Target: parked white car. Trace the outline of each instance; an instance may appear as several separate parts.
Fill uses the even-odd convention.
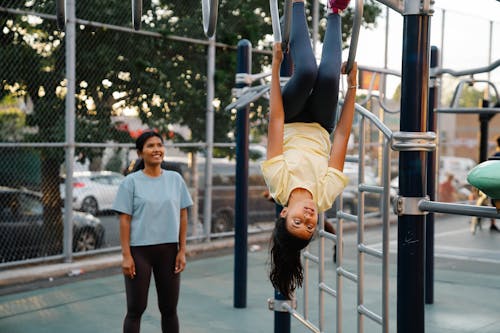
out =
[[[73,176],[73,208],[79,210],[95,215],[99,212],[112,209],[111,208],[120,184],[124,176],[120,173],[108,171],[91,172],[89,171],[82,171],[80,172],[75,172]],[[64,181],[60,184],[61,198],[65,199],[65,186]]]

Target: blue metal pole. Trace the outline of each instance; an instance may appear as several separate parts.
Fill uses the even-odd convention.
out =
[[[247,259],[248,237],[248,160],[249,156],[248,152],[249,142],[249,114],[248,105],[237,110],[236,125],[236,182],[235,205],[235,236],[234,275],[234,308],[246,308],[247,284]],[[243,39],[238,42],[237,49],[237,73],[251,73],[252,55],[252,47],[250,41]],[[237,83],[235,87],[240,88],[247,86],[244,83]]]
[[[398,218],[398,262],[397,285],[397,333],[424,333],[424,268],[425,216],[421,214],[409,214],[404,212]],[[418,10],[414,13],[404,12],[403,40],[400,130],[404,132],[424,132],[426,128],[428,104],[427,100],[428,96],[430,33],[430,17]],[[399,165],[399,184],[400,196],[404,198],[420,198],[426,196],[426,168],[427,153],[423,151],[404,151],[400,151]]]
[[[274,311],[274,333],[291,333],[291,316],[289,312]],[[280,70],[280,75],[283,77],[291,77],[293,70],[293,62],[290,53],[284,53],[284,55]],[[275,300],[286,301],[287,299],[277,290],[275,290]],[[276,204],[276,218],[278,218],[283,206]]]
[[[425,244],[426,248],[425,265],[425,304],[433,304],[434,294],[434,229],[435,213],[429,213],[426,217],[426,231]],[[436,132],[437,126],[437,115],[433,110],[438,107],[438,81],[436,75],[431,75],[430,78],[429,101],[428,108],[429,115],[427,123],[427,130],[429,131]],[[436,186],[437,160],[436,151],[428,152],[427,169],[427,193],[430,200],[435,201],[436,199]],[[431,49],[431,53],[430,64],[431,68],[437,68],[439,65],[438,61],[439,57],[438,47],[433,46]]]

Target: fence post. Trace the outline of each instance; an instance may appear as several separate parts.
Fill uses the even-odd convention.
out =
[[[67,17],[67,21],[65,33],[67,93],[65,99],[65,139],[67,147],[65,149],[65,173],[66,173],[64,210],[63,254],[66,262],[72,262],[73,234],[73,226],[72,222],[73,216],[73,171],[75,155],[75,93],[76,89],[75,85],[76,75],[76,38],[75,15],[75,0],[68,0],[66,5]]]
[[[247,281],[247,258],[248,236],[248,162],[249,155],[248,153],[249,141],[249,109],[247,105],[237,110],[236,127],[236,182],[235,205],[235,253],[234,260],[235,264],[234,275],[234,308],[246,308]],[[252,46],[249,40],[243,39],[238,42],[237,49],[237,73],[251,73],[252,55]],[[248,84],[243,83],[237,83],[235,87],[242,88]]]

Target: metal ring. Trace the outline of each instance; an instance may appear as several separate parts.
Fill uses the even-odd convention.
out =
[[[363,0],[356,0],[354,13],[352,33],[351,36],[351,40],[349,48],[349,52],[346,67],[346,73],[349,73],[351,70],[356,57],[357,48],[362,19],[363,17]]]
[[[215,33],[218,13],[218,0],[202,0],[202,13],[204,32],[208,38],[212,38]]]
[[[284,0],[283,16],[280,20],[278,5],[278,0],[270,0],[270,7],[272,23],[273,34],[274,38],[274,42],[282,42],[282,50],[285,51],[288,45],[290,35],[291,25],[291,20],[292,0]]]
[[[65,29],[66,15],[66,7],[65,0],[57,0],[56,3],[56,19],[57,25],[60,30],[64,30]]]
[[[141,22],[143,5],[142,0],[132,0],[132,18],[134,29],[137,31],[141,29]]]

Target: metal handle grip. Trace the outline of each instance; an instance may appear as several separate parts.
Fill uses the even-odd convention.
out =
[[[202,13],[204,32],[208,38],[212,38],[215,33],[218,13],[218,0],[202,0]]]

